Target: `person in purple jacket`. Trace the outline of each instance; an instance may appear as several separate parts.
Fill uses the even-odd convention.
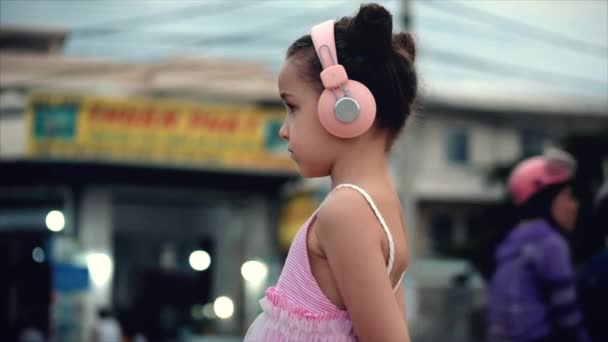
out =
[[[500,244],[495,254],[496,268],[489,285],[487,295],[487,330],[489,342],[552,342],[556,341],[581,342],[589,341],[577,300],[574,274],[569,247],[563,236],[574,229],[578,210],[578,201],[573,197],[571,183],[576,164],[569,158],[554,156],[539,156],[525,160],[516,166],[509,178],[509,192],[518,213],[519,222]]]

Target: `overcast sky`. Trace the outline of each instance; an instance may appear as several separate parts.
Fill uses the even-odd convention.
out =
[[[417,62],[425,89],[442,93],[494,94],[508,92],[520,96],[574,97],[608,105],[608,0],[577,1],[545,0],[502,0],[482,1],[418,0],[411,3],[413,30],[416,35],[419,53]],[[276,72],[280,66],[285,48],[295,39],[308,31],[311,25],[323,20],[353,14],[361,1],[341,0],[302,1],[298,0],[272,1],[211,0],[191,1],[110,1],[106,0],[88,1],[65,0],[47,1],[23,0],[1,0],[0,5],[0,23],[53,27],[74,30],[66,44],[65,53],[70,55],[113,59],[132,62],[161,60],[177,55],[209,56],[260,61]],[[402,0],[379,1],[392,11],[396,20],[396,29],[402,28],[399,18],[403,10]]]

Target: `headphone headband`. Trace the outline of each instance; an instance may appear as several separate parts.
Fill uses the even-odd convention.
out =
[[[311,36],[315,50],[323,68],[324,69],[334,65],[338,64],[338,61],[336,49],[334,31],[334,20],[329,20],[314,26],[311,30]]]

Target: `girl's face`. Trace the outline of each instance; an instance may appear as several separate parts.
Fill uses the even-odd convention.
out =
[[[280,137],[288,142],[289,149],[291,156],[297,164],[301,175],[305,177],[322,177],[330,174],[332,166],[339,151],[339,139],[334,137],[323,128],[318,117],[317,104],[320,94],[320,90],[315,88],[312,83],[302,78],[299,69],[303,66],[297,58],[291,57],[285,61],[280,72],[278,82],[279,92],[287,111],[285,119],[279,133]]]
[[[577,199],[573,196],[571,187],[567,187],[560,192],[555,198],[553,202],[552,209],[552,213],[553,217],[556,221],[562,228],[568,232],[573,231],[575,227],[578,211],[578,207],[579,205]]]

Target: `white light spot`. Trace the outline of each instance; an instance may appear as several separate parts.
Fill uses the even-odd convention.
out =
[[[217,298],[214,302],[214,307],[213,305],[214,311],[216,316],[222,319],[228,319],[233,315],[234,311],[234,306],[233,302],[230,298],[223,296]]]
[[[113,270],[112,262],[111,258],[105,253],[92,253],[87,256],[87,263],[90,274],[93,281],[97,286],[102,286],[108,283]]]
[[[241,273],[244,279],[250,282],[255,284],[259,284],[265,280],[267,276],[268,272],[268,268],[266,264],[259,261],[251,260],[244,263],[241,268]]]
[[[189,259],[190,266],[195,270],[198,271],[203,271],[209,268],[209,267],[211,263],[211,259],[209,255],[206,251],[200,250],[198,250],[191,253]]]
[[[47,228],[52,231],[57,232],[61,231],[64,228],[65,224],[65,219],[63,214],[61,211],[53,210],[48,213],[45,220]]]

